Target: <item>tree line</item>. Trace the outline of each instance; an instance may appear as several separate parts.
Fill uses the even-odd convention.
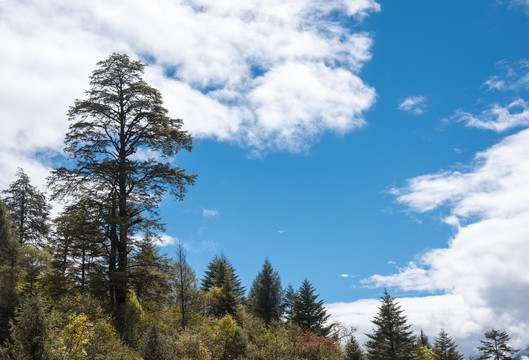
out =
[[[90,78],[90,87],[84,99],[75,101],[68,113],[70,125],[65,140],[66,165],[54,170],[48,180],[51,199],[62,202],[63,210],[52,220],[47,196],[33,186],[22,168],[17,171],[15,181],[2,191],[0,205],[0,359],[305,359],[382,360],[433,359],[456,360],[463,359],[451,337],[442,329],[431,346],[426,335],[415,336],[397,301],[385,292],[368,341],[361,348],[352,330],[330,320],[322,301],[308,278],[295,290],[292,285],[283,287],[278,273],[267,258],[248,291],[243,287],[234,267],[224,254],[214,256],[200,280],[187,262],[185,248],[179,242],[174,259],[161,254],[155,244],[165,229],[158,211],[161,198],[167,194],[182,201],[189,186],[194,184],[196,176],[174,165],[178,152],[192,150],[192,138],[182,127],[182,120],[169,117],[160,93],[143,80],[144,63],[132,60],[127,55],[114,54],[100,62]],[[482,342],[480,359],[510,359],[516,350],[508,346],[509,336],[504,331],[490,330]]]

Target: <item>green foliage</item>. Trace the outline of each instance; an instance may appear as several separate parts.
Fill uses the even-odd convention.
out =
[[[411,325],[407,323],[407,318],[403,315],[403,311],[396,301],[386,290],[382,298],[378,313],[372,321],[375,327],[373,334],[367,334],[369,340],[366,344],[368,358],[371,360],[411,360],[415,351],[415,343],[413,335],[410,329]]]
[[[325,325],[330,315],[327,314],[323,304],[323,300],[316,301],[319,295],[315,293],[315,289],[309,281],[305,279],[299,289],[293,297],[293,301],[291,313],[289,318],[291,322],[300,327],[304,331],[313,333],[325,337],[330,333],[332,326]]]
[[[144,360],[171,360],[175,358],[174,354],[174,350],[172,349],[165,336],[156,323],[154,323],[151,327],[147,335],[146,340],[141,353]]]
[[[52,326],[50,316],[50,309],[49,305],[43,297],[39,295],[34,295],[27,298],[16,311],[15,320],[11,322],[11,349],[16,359],[24,360],[28,359],[35,360],[41,360],[53,359],[51,340]]]
[[[248,307],[251,312],[264,320],[266,324],[270,324],[273,321],[279,321],[283,312],[283,291],[281,285],[280,277],[277,271],[274,270],[268,259],[266,259],[262,269],[254,280],[248,297]]]
[[[442,329],[441,329],[438,336],[436,337],[435,342],[433,349],[435,356],[435,360],[463,360],[464,356],[457,351],[457,346],[450,336]]]
[[[19,297],[17,284],[20,276],[20,245],[14,234],[12,228],[12,224],[8,216],[7,210],[3,202],[0,200],[0,345],[8,335],[9,321],[15,316],[15,309],[18,303]]]
[[[224,255],[214,257],[214,259],[209,264],[202,282],[202,288],[206,293],[206,299],[208,312],[216,318],[220,318],[226,315],[236,315],[242,303],[245,290],[236,274],[234,268]]]
[[[195,360],[211,360],[212,356],[211,353],[204,343],[204,342],[200,335],[196,334],[190,334],[184,331],[178,338],[175,344],[176,359]]]
[[[21,273],[23,282],[22,287],[22,291],[26,293],[34,293],[38,290],[42,289],[49,282],[47,278],[50,273],[53,256],[45,249],[40,249],[32,245],[28,244],[21,247],[20,267],[24,270]]]
[[[416,349],[415,355],[415,359],[420,360],[437,360],[436,355],[433,350],[423,345],[418,345]]]
[[[130,290],[127,297],[125,304],[121,306],[119,310],[123,320],[123,323],[117,321],[117,326],[123,326],[119,332],[125,343],[135,349],[139,349],[141,345],[143,335],[148,328],[146,316],[144,311],[134,291]]]
[[[4,195],[4,201],[9,213],[10,217],[14,224],[19,240],[23,243],[29,243],[37,246],[41,246],[49,231],[49,217],[50,207],[44,194],[31,185],[29,178],[20,167],[16,174],[17,178],[7,189],[2,191]]]
[[[171,303],[173,304],[172,311],[178,318],[179,327],[185,330],[187,326],[194,324],[196,321],[199,313],[202,309],[203,297],[198,288],[197,281],[194,271],[186,260],[186,253],[180,241],[176,250],[176,258],[171,267],[171,274],[170,278],[172,290],[172,298]]]
[[[351,336],[344,349],[344,355],[343,360],[363,360],[364,356],[363,352],[354,335],[351,335]]]
[[[110,359],[123,360],[141,359],[139,355],[131,349],[123,344],[118,338],[114,329],[106,320],[100,319],[94,324],[89,342],[86,346],[87,359],[96,360],[106,360]]]
[[[417,339],[417,345],[425,347],[429,349],[431,348],[431,347],[428,336],[421,330],[419,337]]]
[[[158,312],[163,311],[164,307],[168,303],[171,290],[170,283],[170,269],[169,261],[165,256],[160,255],[150,236],[146,236],[138,243],[138,249],[134,255],[131,262],[131,284],[142,306],[142,308],[149,312]]]
[[[243,357],[246,352],[247,340],[242,329],[238,325],[231,315],[226,315],[218,321],[214,329],[213,339],[213,359],[224,360],[238,359]]]
[[[69,316],[67,324],[55,337],[54,351],[60,359],[69,360],[84,359],[87,355],[87,347],[90,341],[93,331],[94,324],[88,320],[88,316],[83,314],[73,316]]]
[[[518,349],[514,349],[508,345],[510,338],[509,334],[505,331],[501,331],[493,329],[485,332],[485,340],[480,340],[482,346],[478,347],[478,350],[484,353],[477,359],[482,360],[488,359],[501,360],[509,360],[514,359],[514,355],[520,350]]]
[[[57,273],[56,278],[61,274],[75,284],[78,289],[85,291],[91,286],[90,282],[98,271],[105,256],[106,247],[105,223],[97,203],[93,199],[81,198],[76,202],[65,207],[64,211],[54,220],[54,230],[49,243],[50,249],[55,258],[53,266]]]
[[[129,252],[134,249],[133,240],[135,234],[152,230],[157,231],[164,229],[158,218],[157,208],[165,192],[182,201],[188,186],[193,184],[196,176],[187,174],[184,169],[172,166],[173,157],[181,150],[192,150],[192,137],[181,129],[183,120],[168,117],[160,93],[142,79],[145,64],[130,59],[127,55],[114,53],[107,59],[98,63],[98,67],[91,75],[90,87],[84,100],[77,100],[69,110],[70,127],[66,135],[64,152],[73,160],[71,168],[62,167],[55,170],[49,180],[54,198],[91,199],[96,203],[99,213],[106,223],[108,279],[110,301],[120,330],[125,329],[125,321],[121,309],[127,301],[129,286]],[[145,160],[134,157],[140,151],[156,154]]]

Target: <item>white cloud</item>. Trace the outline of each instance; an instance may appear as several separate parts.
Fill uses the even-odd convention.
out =
[[[419,260],[399,269],[399,273],[388,275],[374,275],[362,282],[378,287],[396,287],[405,291],[440,292],[444,294],[422,298],[402,299],[403,304],[414,301],[430,304],[431,318],[417,318],[415,325],[443,327],[470,350],[470,343],[479,344],[478,340],[486,329],[504,327],[512,336],[514,346],[525,346],[529,341],[529,326],[526,320],[529,316],[529,264],[527,257],[529,248],[529,128],[503,139],[500,143],[476,155],[474,163],[467,167],[465,171],[448,171],[437,174],[420,176],[409,180],[406,188],[394,190],[398,201],[416,211],[423,212],[437,210],[449,212],[444,222],[453,226],[456,233],[445,248],[434,249],[421,256]],[[410,320],[418,316],[416,304],[407,308]],[[447,298],[455,302],[449,306],[442,305]]]
[[[487,308],[470,306],[462,296],[451,294],[443,295],[419,297],[398,297],[397,301],[404,311],[404,315],[408,318],[408,322],[412,325],[412,330],[419,334],[422,329],[432,341],[442,327],[456,340],[460,351],[473,355],[475,346],[480,344],[474,339],[482,336],[480,322],[475,320],[485,318],[493,320],[492,314]],[[361,345],[368,340],[366,334],[372,333],[374,326],[371,321],[378,312],[380,304],[380,299],[364,299],[349,303],[335,303],[326,305],[326,308],[331,315],[331,320],[358,327],[355,336]]]
[[[277,150],[303,151],[324,132],[346,132],[363,125],[362,113],[375,101],[375,91],[357,76],[363,65],[371,56],[372,36],[367,33],[350,33],[350,27],[327,19],[334,10],[342,11],[359,20],[371,12],[379,11],[380,7],[374,0],[296,0],[287,2],[276,0],[253,2],[200,0],[184,1],[157,0],[148,2],[119,0],[80,2],[60,0],[0,1],[0,43],[8,50],[0,58],[0,117],[3,131],[0,135],[0,167],[14,173],[16,165],[29,166],[36,153],[43,151],[59,152],[67,128],[66,113],[75,98],[81,98],[88,85],[88,78],[97,61],[105,59],[111,52],[125,52],[135,57],[152,59],[153,65],[147,69],[146,79],[161,91],[172,116],[183,118],[186,127],[194,136],[238,143],[260,153]],[[292,107],[287,107],[286,99],[292,101]],[[12,164],[15,156],[19,164]]]
[[[454,118],[459,121],[464,122],[466,126],[501,132],[514,127],[525,126],[529,125],[529,105],[522,99],[518,99],[505,106],[500,106],[499,104],[495,104],[489,109],[482,112],[477,116],[467,112],[459,111],[454,115]]]
[[[340,274],[339,277],[346,278],[353,278],[358,277],[358,275],[346,274]]]
[[[525,89],[529,89],[529,61],[525,60],[521,60],[516,62],[511,62],[504,60],[500,60],[496,65],[500,74],[492,76],[483,83],[484,87],[491,91],[508,91]]]
[[[173,237],[165,233],[161,234],[156,238],[155,244],[162,247],[165,246],[169,246],[174,245],[180,242],[180,239],[178,238]]]
[[[410,96],[404,100],[399,104],[398,109],[405,111],[411,112],[416,115],[420,115],[424,113],[426,110],[426,102],[427,98],[424,96]]]
[[[219,214],[217,210],[213,209],[203,209],[202,213],[203,217],[215,217],[219,216]]]

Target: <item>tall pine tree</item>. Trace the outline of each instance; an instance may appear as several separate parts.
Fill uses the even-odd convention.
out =
[[[0,345],[8,335],[9,331],[9,321],[15,316],[15,309],[18,303],[18,298],[17,285],[20,276],[19,267],[21,252],[19,241],[15,237],[12,224],[8,216],[7,210],[3,202],[0,200]]]
[[[209,304],[209,312],[213,315],[220,318],[228,314],[234,315],[244,299],[245,288],[241,284],[239,278],[236,274],[234,268],[225,256],[222,253],[221,256],[216,256],[209,264],[201,283],[203,291],[208,294]]]
[[[259,317],[267,324],[269,324],[273,321],[277,321],[281,318],[283,311],[283,291],[281,285],[280,277],[277,271],[274,270],[268,259],[265,259],[262,269],[254,280],[248,297],[248,306],[251,312]]]
[[[365,358],[363,352],[354,335],[351,335],[351,336],[346,344],[344,348],[344,356],[343,360],[364,360]]]
[[[191,267],[187,262],[186,257],[186,253],[182,243],[180,241],[177,246],[175,262],[172,265],[172,273],[171,282],[173,294],[173,301],[175,308],[179,315],[179,322],[182,329],[185,329],[192,321],[199,309],[199,301],[200,295],[194,270]]]
[[[433,350],[434,351],[436,360],[463,360],[464,356],[457,351],[457,346],[450,336],[446,332],[444,329],[441,329],[438,336],[435,338],[435,342]]]
[[[28,175],[20,167],[17,171],[15,180],[6,190],[2,191],[4,196],[3,199],[8,210],[10,217],[13,222],[19,238],[22,243],[28,243],[42,247],[49,231],[49,218],[50,206],[47,202],[45,195],[34,187],[30,182]]]
[[[120,309],[126,303],[130,284],[129,273],[129,255],[133,247],[131,242],[137,232],[162,229],[158,219],[157,207],[167,191],[178,200],[183,199],[188,186],[193,184],[196,176],[187,174],[184,169],[173,166],[173,157],[181,150],[192,150],[192,137],[182,129],[182,120],[169,117],[163,105],[161,94],[143,80],[144,63],[132,60],[126,55],[114,53],[107,59],[98,63],[98,68],[91,74],[91,86],[83,100],[77,100],[69,110],[70,127],[65,140],[65,153],[74,161],[71,168],[62,167],[54,171],[49,181],[56,198],[67,197],[76,198],[91,197],[107,205],[110,247],[109,267],[111,303],[114,307],[118,328],[122,329],[124,325]],[[137,153],[154,154],[147,159],[137,157]]]
[[[294,297],[290,318],[290,321],[300,327],[302,330],[311,332],[324,337],[330,333],[332,326],[326,324],[329,317],[323,305],[323,300],[316,300],[320,296],[315,293],[315,289],[308,279],[305,279]]]
[[[478,347],[478,350],[484,353],[477,359],[482,360],[490,359],[495,360],[514,360],[514,355],[520,350],[510,347],[508,344],[510,338],[509,334],[505,331],[501,331],[494,329],[485,332],[485,340],[480,340],[482,346]]]
[[[386,290],[381,298],[381,303],[378,313],[372,321],[375,326],[372,334],[366,334],[369,339],[366,345],[368,357],[372,360],[411,360],[414,358],[415,342],[413,334],[410,330],[411,325],[407,323],[407,318],[403,315],[403,311],[400,306],[390,294]]]

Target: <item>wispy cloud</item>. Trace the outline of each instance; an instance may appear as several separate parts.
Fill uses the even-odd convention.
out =
[[[381,8],[374,0],[329,0],[323,5],[317,0],[242,2],[233,0],[221,1],[202,0],[133,2],[114,0],[110,7],[107,1],[73,2],[61,0],[0,1],[0,43],[11,50],[0,57],[0,118],[5,120],[0,137],[0,169],[12,173],[19,165],[40,173],[51,164],[31,164],[36,153],[44,151],[59,152],[67,129],[66,112],[76,98],[81,98],[88,85],[88,78],[97,61],[105,59],[112,52],[123,52],[152,62],[146,73],[146,80],[161,91],[171,116],[183,118],[185,126],[195,137],[233,142],[260,154],[272,151],[304,151],[324,132],[348,132],[365,124],[362,113],[375,102],[375,90],[360,79],[359,73],[364,63],[371,59],[372,36],[364,32],[351,33],[348,21],[328,22],[328,15],[336,11],[344,12],[357,21]]]
[[[342,274],[338,275],[339,277],[346,278],[354,278],[358,277],[358,275],[346,274]]]
[[[492,107],[484,111],[477,115],[462,111],[458,111],[453,117],[458,121],[464,122],[466,126],[473,127],[500,132],[507,130],[514,127],[525,126],[529,125],[529,105],[522,99],[518,99],[505,106],[502,106],[498,104],[493,104]]]
[[[521,60],[516,62],[510,62],[503,59],[496,64],[499,74],[493,75],[483,83],[483,86],[490,91],[503,91],[527,89],[529,88],[529,61],[525,60]]]
[[[519,8],[523,9],[528,16],[529,14],[529,0],[500,0],[500,2],[507,3],[510,8],[515,8],[513,9]]]
[[[215,242],[211,241],[202,241],[198,242],[194,241],[187,241],[183,243],[184,248],[188,251],[192,253],[200,253],[205,252],[209,253],[218,251],[217,250],[217,246]]]
[[[410,112],[416,115],[420,115],[424,113],[426,110],[426,104],[427,98],[424,96],[410,96],[401,102],[398,107],[399,110]]]
[[[215,217],[219,216],[219,214],[217,210],[213,209],[203,209],[202,213],[203,217]]]

